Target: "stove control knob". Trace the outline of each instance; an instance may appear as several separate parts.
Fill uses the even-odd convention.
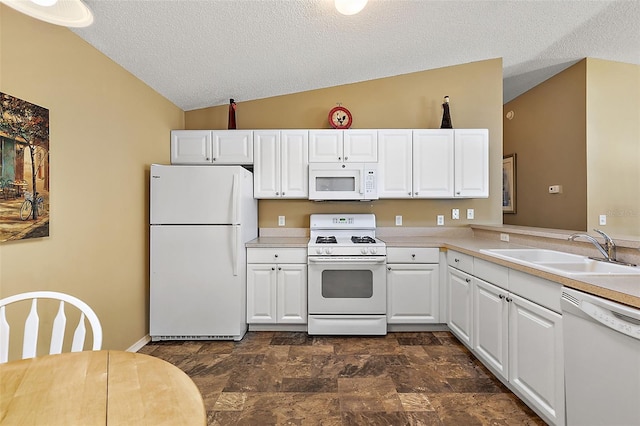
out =
[[[367,254],[367,250],[366,248],[362,248],[361,251],[361,253],[366,255]]]
[[[325,248],[325,254],[330,254],[332,253],[332,249],[328,248]]]
[[[316,248],[316,253],[318,254],[322,254],[322,249],[320,248]]]
[[[370,250],[371,254],[375,254],[377,253],[377,249],[375,248],[371,248]]]

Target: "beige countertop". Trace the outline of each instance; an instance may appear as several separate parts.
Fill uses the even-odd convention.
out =
[[[471,237],[453,237],[447,236],[423,237],[419,236],[409,237],[397,237],[387,236],[382,239],[388,247],[440,247],[459,251],[504,266],[556,282],[565,286],[638,308],[640,308],[640,276],[600,276],[581,277],[580,279],[570,278],[511,262],[479,252],[483,249],[516,248],[529,247],[523,245],[496,241],[487,239]]]
[[[388,247],[434,247],[455,250],[516,270],[556,282],[562,285],[634,307],[640,308],[640,276],[601,276],[581,277],[580,279],[570,278],[508,261],[480,252],[483,249],[514,248],[530,247],[526,245],[503,242],[490,239],[480,238],[468,234],[463,236],[442,235],[426,236],[391,236],[387,235],[380,237]],[[257,238],[245,244],[247,248],[268,248],[272,247],[301,248],[307,248],[309,236],[267,236]]]

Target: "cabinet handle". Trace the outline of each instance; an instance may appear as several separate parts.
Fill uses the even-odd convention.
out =
[[[281,270],[283,269],[280,267],[278,267],[279,272]]]
[[[272,267],[271,270],[274,271],[275,269],[275,267]]]
[[[502,299],[506,298],[505,297],[504,295],[500,294],[499,293],[499,298]]]
[[[415,256],[415,254],[411,254],[411,257],[415,259],[416,254]]]
[[[279,195],[279,192],[276,192],[276,195]]]
[[[216,159],[214,156],[213,161],[217,161],[217,157]]]
[[[208,157],[205,158],[206,161],[210,161],[210,158]]]
[[[275,254],[274,257],[277,258],[278,258],[278,254]]]
[[[411,195],[411,192],[408,192],[408,195]]]
[[[456,258],[455,257],[454,262],[458,263],[459,261],[460,263],[460,259]]]
[[[418,195],[418,192],[413,193],[416,195]]]
[[[344,159],[346,162],[348,159],[348,157],[345,156]]]
[[[286,195],[285,194],[285,192],[282,192],[282,196]]]
[[[386,268],[390,271],[391,271],[391,267]]]
[[[456,192],[456,195],[460,195],[460,192]]]
[[[341,160],[341,157],[338,157],[338,160]]]
[[[471,279],[467,278],[464,280],[468,283],[472,282],[471,281]]]
[[[509,302],[513,301],[512,300],[512,298],[508,297],[506,297],[506,301]]]

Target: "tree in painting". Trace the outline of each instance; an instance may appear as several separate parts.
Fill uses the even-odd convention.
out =
[[[36,200],[36,171],[39,166],[36,160],[42,161],[48,156],[49,148],[49,110],[39,106],[4,93],[0,93],[0,131],[13,140],[21,142],[28,148],[31,161],[31,185],[34,204]],[[32,219],[36,220],[38,216],[38,208],[32,208]],[[36,156],[36,152],[41,152],[43,155]]]

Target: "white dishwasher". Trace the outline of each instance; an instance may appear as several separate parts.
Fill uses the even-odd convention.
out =
[[[640,425],[640,310],[571,289],[563,287],[561,303],[563,314],[563,330],[565,367],[566,418],[568,426],[625,426]]]

